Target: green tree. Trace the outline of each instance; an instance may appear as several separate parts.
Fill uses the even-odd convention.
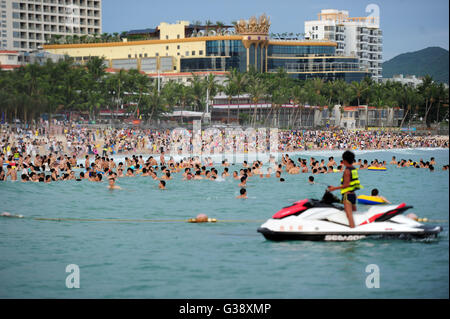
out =
[[[200,76],[193,73],[192,72],[192,76],[189,80],[189,82],[191,86],[191,90],[194,101],[194,111],[204,111],[206,92],[206,88],[204,84],[204,81],[201,80]]]
[[[232,82],[235,88],[238,100],[237,109],[237,116],[239,120],[240,118],[240,107],[239,102],[241,94],[245,91],[248,81],[248,75],[244,73],[239,72],[237,69],[232,69],[228,75],[227,76],[227,80]]]
[[[225,85],[221,87],[223,88],[221,90],[227,97],[228,102],[227,119],[227,124],[231,123],[230,122],[230,107],[232,100],[233,95],[237,94],[236,93],[236,88],[233,81],[230,79],[232,78],[227,75],[227,79],[225,81]]]

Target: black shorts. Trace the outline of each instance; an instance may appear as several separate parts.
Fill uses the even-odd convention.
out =
[[[348,201],[353,205],[357,204],[356,203],[356,194],[353,192],[347,192],[342,195],[342,203],[346,202],[344,201]]]

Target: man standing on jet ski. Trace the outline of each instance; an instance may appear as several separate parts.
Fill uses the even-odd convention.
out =
[[[353,165],[355,161],[355,156],[353,152],[349,151],[345,151],[342,156],[343,162],[346,168],[344,171],[343,177],[341,179],[341,186],[333,187],[335,186],[328,186],[328,191],[332,191],[340,189],[342,196],[342,201],[349,223],[350,229],[355,227],[353,216],[353,211],[356,211],[356,195],[354,191],[361,188],[357,170]]]

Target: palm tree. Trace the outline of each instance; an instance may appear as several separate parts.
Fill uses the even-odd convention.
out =
[[[209,98],[208,104],[208,106],[210,101],[211,103],[218,92],[219,88],[216,77],[213,73],[209,73],[204,79],[204,84],[207,91],[207,94]]]
[[[109,36],[110,36],[109,33],[102,33],[101,36],[101,42],[108,42]],[[94,38],[96,38],[95,35]]]
[[[351,88],[352,88],[357,99],[358,106],[360,106],[360,100],[362,96],[362,95],[368,88],[366,82],[363,81],[359,82],[353,81],[351,84]]]
[[[116,109],[118,113],[119,107],[119,105],[123,104],[124,100],[124,88],[126,85],[128,80],[127,77],[127,72],[123,69],[122,68],[119,72],[108,77],[107,80],[106,84],[110,95],[111,100],[113,104],[116,104]]]
[[[448,107],[449,90],[447,87],[446,89],[443,83],[440,83],[438,86],[438,92],[437,90],[438,96],[438,100],[436,120],[437,123],[440,123],[439,116],[439,112],[441,104],[441,103],[445,104],[446,103]]]
[[[248,82],[248,75],[244,73],[239,72],[237,69],[232,69],[229,75],[231,80],[232,81],[235,88],[238,100],[237,111],[237,115],[238,121],[240,118],[240,112],[239,101],[241,93],[244,91],[246,86]]]
[[[286,86],[280,86],[278,90],[275,90],[271,96],[271,101],[274,111],[275,114],[276,112],[276,117],[277,123],[273,123],[278,127],[280,126],[280,116],[281,106],[289,102],[291,94],[290,89]]]
[[[212,21],[210,21],[209,19],[205,21],[205,34],[208,35],[208,32],[210,28],[213,24]]]
[[[120,34],[120,39],[126,38],[128,34],[128,32],[126,31],[122,31]]]
[[[227,124],[231,123],[230,122],[230,106],[232,99],[233,95],[236,94],[236,89],[231,77],[227,73],[227,78],[225,81],[226,85],[222,86],[222,87],[221,91],[227,96],[228,104],[227,120]]]
[[[152,82],[148,90],[148,95],[144,96],[145,101],[144,102],[145,107],[144,111],[146,112],[147,116],[147,120],[148,122],[152,121],[154,115],[159,116],[160,113],[167,110],[164,106],[165,103],[164,98],[160,93],[158,89],[158,84],[157,86],[156,82]]]
[[[430,125],[427,117],[435,101],[438,94],[438,87],[434,82],[431,76],[427,75],[423,78],[422,84],[418,87],[418,91],[420,92],[423,97],[425,101],[425,111],[424,115],[423,122],[426,123],[427,127],[430,127]]]
[[[186,106],[187,105],[191,103],[193,101],[194,97],[192,93],[192,90],[190,86],[186,86],[182,84],[178,84],[179,86],[179,99],[181,106],[181,121],[183,124],[183,112]]]
[[[249,82],[248,88],[248,92],[254,105],[254,112],[252,120],[252,126],[256,126],[256,125],[257,103],[261,100],[265,93],[266,88],[261,78],[259,77],[252,77],[250,81]]]
[[[293,119],[290,126],[294,127],[297,122],[299,115],[300,117],[300,125],[301,127],[302,119],[302,113],[304,109],[304,104],[306,100],[306,92],[305,88],[301,87],[300,85],[296,85],[292,90],[292,96],[294,105],[297,105],[297,109],[294,113]]]
[[[206,88],[204,84],[204,81],[201,80],[199,76],[193,73],[192,72],[192,76],[189,80],[189,81],[191,85],[191,90],[194,100],[195,103],[194,108],[194,112],[195,110],[199,111],[202,111],[204,107]]]
[[[98,56],[93,56],[87,61],[86,66],[86,67],[88,71],[92,76],[95,81],[99,81],[106,73],[106,71],[105,73],[106,67],[104,63],[104,58],[96,57]]]
[[[216,33],[219,34],[223,34],[225,23],[221,21],[217,21],[216,24]]]
[[[275,74],[263,75],[266,79],[265,86],[266,84],[266,91],[267,95],[271,102],[271,108],[266,117],[264,123],[266,124],[271,115],[273,120],[273,125],[279,125],[279,119],[281,109],[281,105],[288,103],[291,96],[290,81],[287,74],[285,70],[280,67]],[[275,120],[277,118],[278,124],[275,124]],[[276,117],[274,116],[276,113]]]

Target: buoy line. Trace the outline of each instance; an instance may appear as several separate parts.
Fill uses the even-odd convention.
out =
[[[40,221],[71,221],[92,222],[90,221],[97,222],[177,222],[200,223],[206,223],[229,222],[237,222],[235,223],[244,222],[262,222],[265,220],[223,220],[211,219],[207,221],[203,222],[194,221],[193,219],[166,219],[162,220],[156,219],[104,219],[82,218],[32,218],[33,220]]]
[[[219,222],[240,223],[252,223],[263,222],[266,220],[254,220],[250,219],[242,220],[222,220],[214,218],[208,218],[207,216],[203,216],[207,218],[200,219],[198,218],[180,219],[124,219],[102,218],[57,218],[35,217],[26,217],[22,215],[17,215],[8,213],[4,213],[0,214],[0,217],[12,218],[25,219],[30,219],[38,221],[69,221],[92,222],[176,222],[199,223],[215,223]],[[427,223],[448,223],[448,220],[434,220],[426,218],[418,218],[417,221]]]

